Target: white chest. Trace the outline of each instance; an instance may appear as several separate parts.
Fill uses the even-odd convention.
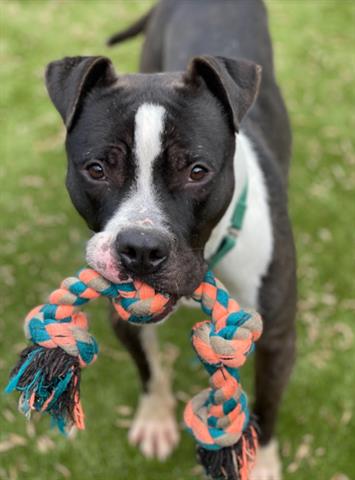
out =
[[[243,307],[258,308],[258,292],[261,284],[262,278],[266,273],[272,257],[273,245],[272,223],[268,201],[268,194],[262,171],[258,163],[257,156],[250,141],[244,133],[237,135],[237,144],[234,162],[235,178],[235,192],[230,206],[221,220],[215,228],[206,246],[205,253],[206,259],[215,252],[229,225],[232,213],[238,197],[244,185],[245,178],[248,177],[248,195],[246,212],[242,229],[238,237],[236,246],[227,254],[215,268],[215,272],[218,277]]]

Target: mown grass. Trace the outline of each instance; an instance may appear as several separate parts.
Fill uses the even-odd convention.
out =
[[[270,0],[268,4],[276,54],[276,66],[292,118],[294,135],[294,157],[290,185],[290,200],[299,258],[299,288],[300,292],[298,362],[283,405],[278,429],[286,479],[309,480],[355,479],[354,440],[355,435],[354,406],[354,270],[353,259],[355,202],[354,114],[355,94],[354,36],[355,3],[351,1],[323,0]],[[102,44],[106,37],[147,10],[152,1],[1,1],[1,101],[2,105],[0,181],[1,228],[0,257],[1,298],[0,311],[0,383],[2,388],[18,351],[23,347],[22,318],[31,307],[42,302],[46,295],[63,277],[75,271],[83,262],[83,248],[89,233],[71,206],[64,188],[65,160],[63,145],[64,131],[58,116],[47,97],[43,83],[43,68],[49,61],[66,55],[87,54],[109,54],[120,71],[136,71],[141,38],[109,51]],[[144,460],[137,450],[128,446],[120,405],[135,405],[139,387],[133,364],[118,344],[105,319],[105,306],[101,304],[91,307],[92,329],[103,347],[99,361],[84,373],[83,396],[87,417],[87,430],[69,440],[48,429],[48,418],[29,426],[16,411],[16,397],[0,394],[0,480],[70,479],[192,480],[196,475],[192,440],[184,432],[179,448],[165,464]],[[188,342],[189,330],[193,320],[191,313],[185,310],[169,321],[161,332],[165,345],[176,344],[179,353],[175,367],[175,390],[189,395],[205,384],[205,377],[196,364]],[[251,386],[251,368],[246,385]],[[184,402],[179,402],[180,416]],[[166,357],[172,356],[171,346]]]

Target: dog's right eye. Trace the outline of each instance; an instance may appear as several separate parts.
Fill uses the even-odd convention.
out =
[[[105,173],[103,168],[101,164],[97,162],[91,162],[86,168],[89,175],[92,179],[97,180],[101,180],[105,178]]]

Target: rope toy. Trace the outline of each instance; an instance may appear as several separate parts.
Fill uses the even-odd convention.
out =
[[[19,409],[29,418],[32,411],[45,412],[50,414],[52,424],[56,425],[63,434],[74,425],[79,429],[84,429],[84,415],[80,399],[80,385],[81,369],[95,362],[98,352],[98,347],[94,337],[89,334],[87,318],[80,308],[90,301],[101,296],[109,297],[121,319],[137,324],[145,324],[162,320],[171,310],[178,299],[156,291],[151,287],[137,280],[128,280],[113,284],[91,268],[84,268],[74,277],[67,278],[49,297],[49,303],[34,308],[25,318],[25,335],[34,344],[24,349],[17,364],[12,372],[5,392],[20,391]],[[198,443],[198,457],[211,479],[246,480],[254,460],[257,446],[257,435],[254,420],[250,418],[246,396],[240,385],[239,369],[254,348],[254,343],[261,335],[262,323],[259,315],[242,310],[211,272],[207,272],[202,282],[191,297],[201,304],[202,310],[212,319],[195,324],[192,333],[192,344],[200,360],[210,376],[210,387],[197,395],[187,404],[184,416],[186,425]]]

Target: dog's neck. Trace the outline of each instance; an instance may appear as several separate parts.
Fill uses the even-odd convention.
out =
[[[205,258],[208,258],[215,253],[223,238],[226,234],[231,222],[232,215],[238,200],[247,181],[249,181],[248,176],[248,155],[250,158],[252,147],[248,138],[242,133],[236,135],[236,145],[234,157],[234,167],[235,185],[232,199],[225,213],[219,222],[213,230],[205,248]],[[247,207],[249,203],[249,197],[248,195]]]
[[[218,246],[220,241],[226,233],[231,221],[232,213],[239,195],[244,187],[246,179],[248,183],[248,194],[246,202],[246,211],[242,227],[238,235],[235,247],[216,265],[215,270],[222,282],[228,286],[243,307],[252,308],[258,308],[258,294],[262,279],[265,275],[272,259],[274,242],[273,237],[273,230],[268,191],[263,171],[259,163],[257,152],[249,138],[243,133],[238,135],[234,166],[235,170],[235,190],[230,206],[216,227],[208,243],[207,255],[213,253]]]

